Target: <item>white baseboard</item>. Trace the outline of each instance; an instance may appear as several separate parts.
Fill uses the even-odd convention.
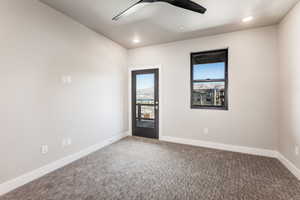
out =
[[[299,169],[291,162],[287,159],[280,153],[278,151],[272,150],[263,149],[246,147],[240,146],[231,145],[216,143],[198,140],[194,140],[165,136],[161,136],[160,139],[161,141],[165,141],[174,143],[185,144],[201,147],[216,149],[220,150],[229,151],[248,154],[276,158],[295,176],[300,180],[300,169]]]
[[[278,153],[278,158],[284,166],[288,169],[289,169],[290,172],[294,174],[294,176],[296,176],[300,181],[300,169],[297,168],[292,162],[287,159],[280,153]]]
[[[129,130],[128,133],[129,136],[133,136],[132,131],[133,130]]]
[[[97,144],[87,148],[79,152],[63,158],[47,165],[35,170],[18,177],[12,180],[6,182],[2,184],[0,184],[0,196],[5,194],[13,190],[45,175],[52,172],[73,162],[94,152],[121,139],[129,135],[129,134],[130,133],[126,132],[114,136]]]
[[[115,136],[104,141],[98,144],[92,146],[79,152],[56,161],[45,166],[11,180],[0,185],[0,196],[5,194],[15,189],[43,176],[56,170],[73,162],[94,152],[123,138],[131,134],[127,132]],[[197,140],[185,139],[166,136],[161,136],[160,140],[174,143],[185,144],[196,146],[229,151],[257,155],[276,158],[281,161],[284,166],[288,169],[300,180],[300,171],[293,163],[286,159],[283,155],[276,151],[271,150],[261,149],[239,146],[230,145],[210,142]]]
[[[187,139],[172,137],[166,136],[162,136],[159,140],[176,143],[185,144],[196,146],[209,148],[221,150],[236,152],[254,155],[257,155],[269,157],[273,157],[273,158],[277,157],[277,151],[269,150],[265,149],[253,148],[248,147],[231,145],[218,143],[204,141],[198,140]]]

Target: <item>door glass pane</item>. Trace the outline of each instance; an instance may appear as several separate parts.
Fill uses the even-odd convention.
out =
[[[146,104],[154,104],[154,74],[138,74],[136,78],[137,97],[137,103]]]
[[[193,70],[193,80],[204,80],[211,79],[209,80],[216,79],[225,79],[225,63],[223,62],[220,62],[216,63],[200,64],[194,65]]]
[[[136,123],[137,127],[146,128],[154,128],[155,126],[154,122],[155,118],[154,100],[154,93],[155,77],[153,73],[151,74],[140,74],[136,76]]]
[[[147,128],[154,128],[154,121],[155,117],[154,113],[155,113],[154,109],[154,105],[146,105],[148,106],[137,104],[137,116],[136,123],[138,127]]]
[[[194,81],[193,85],[193,89],[192,100],[193,105],[208,106],[224,106],[225,102],[225,82],[205,82],[195,83]]]
[[[153,120],[155,119],[155,115],[154,106],[150,105],[145,105],[137,104],[136,107],[136,114],[137,118],[141,117],[140,118]],[[140,111],[140,115],[139,113]]]

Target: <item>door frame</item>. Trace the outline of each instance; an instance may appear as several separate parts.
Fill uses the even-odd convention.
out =
[[[157,139],[159,139],[159,103],[157,105],[157,102],[159,102],[159,71],[158,69],[148,69],[146,70],[140,70],[132,71],[132,87],[133,85],[132,92],[132,115],[133,119],[132,122],[132,127],[133,135],[143,137]],[[138,120],[133,120],[136,118],[141,116],[137,116],[137,112],[138,110],[136,105],[137,97],[137,87],[136,82],[138,74],[139,75],[144,75],[146,74],[153,74],[154,76],[154,100],[153,104],[154,116],[154,126],[153,128],[147,127],[142,127],[138,126],[137,121]],[[139,108],[142,109],[142,107]]]
[[[132,71],[140,70],[157,69],[158,69],[159,75],[159,80],[158,78],[159,86],[159,124],[158,133],[159,131],[158,139],[161,139],[163,135],[162,128],[162,115],[163,111],[162,92],[162,69],[161,65],[154,65],[152,66],[148,66],[134,67],[130,67],[128,71],[128,114],[128,119],[129,135],[133,136],[132,129],[132,75]]]

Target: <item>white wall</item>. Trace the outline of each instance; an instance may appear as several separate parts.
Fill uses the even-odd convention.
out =
[[[0,183],[4,182],[70,154],[77,152],[85,148],[109,138],[128,129],[127,104],[127,50],[107,39],[95,33],[58,12],[35,0],[0,0],[0,114]],[[72,137],[73,145],[64,149],[60,146],[63,137]],[[72,75],[73,81],[72,85],[63,85],[60,77],[64,75]],[[49,144],[50,152],[46,155],[40,155],[40,148],[42,144]]]
[[[129,56],[130,67],[139,67],[161,65],[162,79],[162,132],[164,136],[208,141],[274,150],[279,149],[289,159],[300,168],[300,159],[294,155],[294,145],[300,144],[299,127],[299,77],[299,64],[298,60],[300,27],[299,4],[285,19],[279,26],[279,40],[281,59],[281,68],[279,73],[277,38],[277,26],[273,26],[153,46],[130,50],[129,52],[125,49],[35,0],[0,0],[0,134],[0,183],[4,182],[63,157],[74,153],[128,129],[127,61]],[[229,111],[205,110],[190,110],[190,52],[218,49],[229,47]],[[67,137],[72,138],[74,144],[67,148],[61,148],[61,140]],[[72,75],[73,82],[69,85],[63,85],[60,78],[64,75]],[[48,144],[51,151],[46,155],[40,155],[41,144]],[[203,128],[209,128],[209,135],[203,135]],[[279,123],[282,128],[279,143]],[[279,114],[280,102],[282,106]],[[281,78],[279,90],[279,77]],[[281,98],[279,102],[279,91]]]
[[[280,152],[287,158],[292,162],[300,169],[300,157],[295,155],[295,146],[298,145],[300,149],[300,77],[299,79],[300,71],[300,3],[298,3],[294,9],[286,16],[279,26],[279,39],[280,61],[280,90],[281,110],[280,114],[281,118],[280,129]]]
[[[129,67],[151,66],[161,64],[163,76],[162,80],[163,100],[159,105],[163,106],[162,135],[167,136],[189,139],[203,140],[221,143],[268,149],[274,150],[278,148],[278,125],[279,121],[278,110],[278,85],[279,71],[277,51],[277,26],[272,26],[263,28],[237,32],[207,37],[130,50],[129,53]],[[229,111],[203,110],[190,110],[190,53],[194,52],[218,49],[229,47]],[[209,134],[204,136],[203,132],[203,128],[209,128]]]

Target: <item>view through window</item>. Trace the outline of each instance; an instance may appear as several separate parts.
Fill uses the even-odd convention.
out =
[[[136,97],[136,106],[137,126],[139,127],[150,128],[154,128],[155,111],[154,106],[154,93],[155,75],[153,74],[141,74],[136,76],[136,86],[137,90]]]
[[[216,109],[220,109],[227,110],[228,108],[227,96],[228,78],[228,50],[227,49],[223,50],[211,51],[206,52],[192,53],[191,56],[191,108]]]

